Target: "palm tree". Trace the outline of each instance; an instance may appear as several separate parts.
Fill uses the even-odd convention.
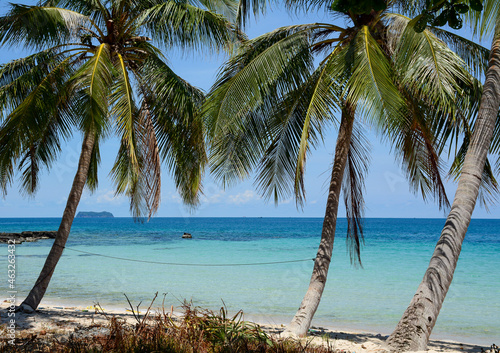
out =
[[[494,28],[493,40],[478,114],[467,148],[454,200],[449,214],[423,279],[409,305],[394,331],[389,337],[387,343],[392,351],[415,351],[426,350],[430,335],[435,324],[446,295],[451,284],[463,243],[481,187],[481,182],[485,182],[485,168],[490,168],[486,158],[491,147],[498,154],[498,133],[500,126],[498,117],[500,105],[500,32],[500,4],[496,1],[485,0],[482,23],[476,18],[478,13],[471,13],[478,32],[482,35],[489,32]],[[495,142],[491,143],[495,135]]]
[[[226,63],[205,102],[204,113],[207,117],[211,147],[212,172],[225,186],[249,176],[253,169],[257,169],[257,185],[265,197],[277,200],[293,193],[299,206],[304,200],[304,173],[306,157],[310,149],[323,138],[325,127],[332,123],[339,126],[322,234],[308,291],[286,332],[305,337],[321,298],[325,285],[332,254],[340,193],[343,188],[348,220],[348,240],[351,245],[351,260],[359,260],[362,239],[363,183],[368,161],[367,141],[363,136],[363,123],[373,126],[392,146],[413,188],[424,196],[433,195],[442,207],[448,204],[441,178],[441,166],[438,154],[444,147],[448,137],[463,127],[463,116],[473,105],[469,93],[475,90],[474,80],[467,71],[465,63],[430,31],[415,32],[409,18],[389,11],[394,1],[377,1],[376,8],[355,5],[348,1],[289,1],[287,6],[311,9],[319,7],[352,24],[345,28],[329,23],[321,23],[284,27],[243,43],[237,54]],[[323,54],[321,64],[313,70],[315,53]],[[339,123],[335,111],[342,111]]]
[[[153,39],[164,49],[182,48],[206,49],[213,51],[230,48],[236,33],[230,23],[217,10],[226,13],[234,12],[231,2],[199,2],[159,0],[46,0],[35,6],[11,5],[8,14],[0,18],[0,44],[5,45],[21,45],[37,53],[0,66],[0,104],[1,108],[0,149],[0,184],[4,193],[13,180],[17,168],[21,169],[22,189],[31,195],[38,188],[38,172],[43,166],[50,167],[61,150],[61,143],[76,130],[81,132],[83,139],[78,167],[55,241],[37,281],[21,307],[29,311],[37,308],[48,286],[56,265],[63,252],[84,186],[96,190],[100,142],[112,133],[119,135],[121,143],[111,175],[116,186],[116,193],[129,195],[133,217],[152,216],[160,204],[161,161],[165,161],[173,176],[177,189],[187,204],[196,206],[206,159],[203,124],[198,110],[203,100],[203,93],[174,73],[157,47],[152,44]]]

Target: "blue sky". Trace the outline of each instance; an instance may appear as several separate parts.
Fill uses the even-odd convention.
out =
[[[336,135],[336,131],[332,128],[326,135],[326,140],[309,155],[306,168],[306,193],[307,201],[303,209],[297,209],[292,198],[283,201],[276,207],[273,201],[267,202],[261,198],[251,178],[231,188],[224,190],[207,173],[204,180],[204,194],[201,205],[196,210],[189,210],[182,204],[166,168],[163,169],[161,205],[156,217],[241,217],[323,217],[325,206]],[[431,199],[424,203],[421,197],[410,192],[408,184],[401,169],[391,154],[388,146],[380,143],[376,135],[369,131],[367,135],[371,144],[371,160],[365,195],[367,217],[442,218],[446,216]],[[74,138],[65,145],[58,161],[49,172],[42,172],[40,188],[35,197],[24,197],[19,192],[19,184],[16,180],[5,198],[0,198],[0,217],[61,217],[76,169],[82,137],[75,133]],[[130,216],[128,200],[125,196],[114,197],[114,188],[108,176],[118,148],[117,139],[108,139],[101,150],[103,154],[99,177],[99,189],[92,194],[85,191],[77,211],[111,211],[115,216],[126,217]],[[178,51],[166,54],[175,72],[192,84],[208,91],[216,76],[217,71],[225,57],[208,57],[203,53],[194,52],[181,55]],[[323,14],[290,15],[275,6],[273,10],[249,23],[247,34],[251,38],[284,25],[329,21]],[[25,56],[26,52],[19,48],[1,47],[0,52],[0,63]],[[473,218],[497,218],[498,206],[492,206],[489,213],[477,205]],[[448,196],[452,201],[456,187],[455,182],[447,181]],[[0,13],[5,14],[7,2],[0,0]],[[343,205],[339,206],[339,216],[345,216]]]

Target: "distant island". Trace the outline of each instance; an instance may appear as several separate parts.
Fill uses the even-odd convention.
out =
[[[112,213],[103,211],[104,212],[79,212],[76,217],[77,218],[112,218],[114,217]]]

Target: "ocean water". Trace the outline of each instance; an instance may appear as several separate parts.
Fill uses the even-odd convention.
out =
[[[136,223],[130,218],[108,219],[75,219],[67,246],[46,293],[45,302],[87,305],[97,302],[104,306],[128,308],[124,292],[134,305],[146,306],[158,291],[160,305],[165,292],[165,307],[180,306],[185,299],[196,305],[216,310],[224,303],[231,312],[244,311],[247,318],[266,323],[289,323],[307,289],[320,237],[322,218],[156,218],[147,223]],[[327,285],[313,324],[336,329],[348,329],[390,334],[410,301],[423,276],[444,223],[444,219],[365,219],[365,244],[362,251],[362,268],[351,265],[345,242],[346,220],[340,219]],[[472,220],[453,281],[432,335],[436,339],[449,339],[485,345],[500,342],[500,220]],[[52,244],[51,239],[16,246],[16,285],[18,303],[26,296],[37,277]],[[4,219],[0,220],[0,232],[34,230],[56,230],[60,220],[55,218],[21,219]],[[7,247],[4,243],[1,248],[0,265],[4,274],[0,287],[7,298]],[[180,239],[184,232],[192,233],[193,239]],[[224,264],[228,266],[190,266],[194,264]],[[286,263],[240,266],[235,265],[276,262]],[[98,256],[93,254],[112,256],[116,258]],[[126,261],[120,258],[140,261]]]

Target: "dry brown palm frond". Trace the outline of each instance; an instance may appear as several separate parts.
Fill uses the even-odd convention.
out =
[[[157,210],[160,204],[161,196],[161,160],[155,131],[151,113],[147,102],[143,102],[139,114],[138,134],[140,147],[142,151],[142,181],[144,189],[145,204],[148,211],[148,218],[150,218]]]

